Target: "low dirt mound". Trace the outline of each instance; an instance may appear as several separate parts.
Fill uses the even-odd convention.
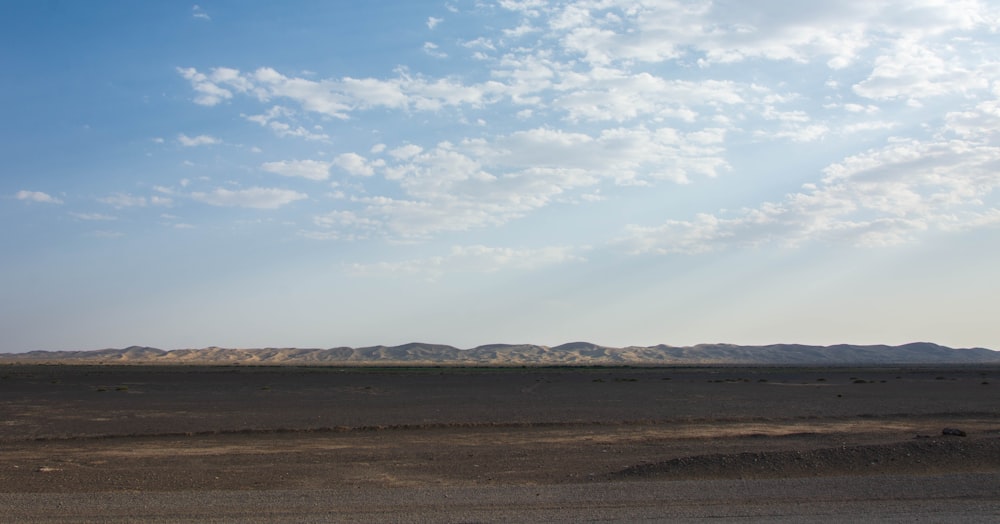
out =
[[[922,474],[1000,470],[1000,438],[975,439],[945,438],[925,438],[891,444],[840,447],[800,451],[778,451],[699,455],[674,459],[663,462],[635,465],[618,472],[615,476],[633,478],[640,477],[690,479],[725,479],[894,474]]]

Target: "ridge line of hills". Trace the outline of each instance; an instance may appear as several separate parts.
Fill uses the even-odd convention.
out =
[[[177,364],[346,365],[663,365],[726,364],[763,365],[938,364],[1000,363],[1000,352],[984,348],[951,348],[927,342],[918,342],[896,346],[843,344],[827,346],[780,344],[753,346],[726,344],[701,344],[693,346],[671,346],[667,345],[612,347],[583,342],[573,342],[552,347],[529,344],[490,344],[462,350],[448,345],[416,343],[395,346],[337,347],[327,349],[307,348],[264,348],[244,349],[215,347],[167,350],[141,346],[85,351],[35,351],[0,354],[0,362],[119,363]]]

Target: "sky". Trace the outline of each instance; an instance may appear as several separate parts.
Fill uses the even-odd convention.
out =
[[[721,0],[462,0],[98,2],[2,0],[0,23],[0,291],[0,352],[145,346],[167,349],[208,347],[327,347],[432,342],[466,348],[491,343],[557,344],[581,340],[612,346],[715,343],[898,344],[916,341],[1000,350],[1000,20],[999,3],[973,0],[847,0],[812,2]]]

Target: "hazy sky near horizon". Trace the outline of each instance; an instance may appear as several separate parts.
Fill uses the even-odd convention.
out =
[[[376,0],[366,1],[45,2],[4,0],[0,29],[0,174],[0,351],[121,347],[136,344],[163,348],[374,345],[422,341],[468,347],[489,343],[558,344],[582,339],[612,346],[708,343],[902,343],[916,341],[1000,349],[1000,32],[1000,5],[977,0],[707,1]]]

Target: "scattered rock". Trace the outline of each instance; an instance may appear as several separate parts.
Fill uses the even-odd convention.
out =
[[[657,477],[666,479],[779,478],[826,476],[889,474],[925,474],[929,471],[993,471],[1000,466],[1000,439],[978,439],[958,441],[954,439],[929,439],[891,443],[802,450],[782,450],[686,456],[655,463],[646,463],[628,467],[613,474],[625,477]]]
[[[46,466],[41,466],[36,469],[36,472],[42,472],[42,473],[59,471],[59,468],[57,468]]]
[[[966,432],[962,430],[954,428],[944,428],[941,433],[945,436],[956,436],[963,437],[967,436]]]

